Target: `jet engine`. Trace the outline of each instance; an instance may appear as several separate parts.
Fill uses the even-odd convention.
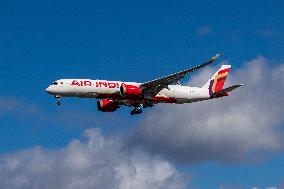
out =
[[[122,86],[121,84],[120,91],[120,95],[124,97],[125,96],[140,96],[142,92],[142,90],[137,86],[133,85],[129,85],[123,84]]]
[[[117,110],[117,109],[121,107],[118,105],[119,104],[111,100],[107,99],[104,99],[102,100],[97,101],[97,103],[98,111],[107,112],[113,112]]]

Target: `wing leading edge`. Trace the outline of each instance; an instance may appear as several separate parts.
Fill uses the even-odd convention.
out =
[[[141,90],[142,88],[142,93],[146,98],[149,97],[153,97],[159,93],[163,88],[167,88],[168,86],[168,85],[176,83],[180,80],[184,78],[187,74],[193,72],[211,64],[212,63],[220,56],[220,54],[216,54],[216,55],[206,62],[200,65],[181,71],[167,76],[150,81],[147,82],[140,85]]]

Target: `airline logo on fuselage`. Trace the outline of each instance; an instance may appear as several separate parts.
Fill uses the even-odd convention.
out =
[[[81,86],[79,87],[86,86],[95,86],[101,88],[103,87],[108,88],[119,88],[120,86],[121,85],[117,82],[113,82],[101,81],[95,81],[85,80],[81,81],[73,80],[71,84],[71,86]],[[121,84],[123,84],[122,82]]]

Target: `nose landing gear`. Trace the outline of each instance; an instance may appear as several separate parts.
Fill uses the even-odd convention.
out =
[[[57,103],[56,103],[59,107],[61,104],[61,97],[57,95],[55,97],[57,101]]]

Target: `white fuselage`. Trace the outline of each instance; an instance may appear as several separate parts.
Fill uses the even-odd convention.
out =
[[[109,99],[113,99],[121,101],[150,101],[154,103],[189,103],[202,100],[207,100],[211,98],[208,92],[208,89],[204,88],[193,87],[177,85],[170,85],[166,88],[162,89],[154,98],[146,99],[126,97],[122,97],[120,94],[120,86],[123,84],[138,86],[142,83],[131,82],[111,81],[101,80],[79,79],[60,79],[55,82],[49,86],[46,90],[48,94],[56,95],[62,97],[71,97],[88,98]]]

